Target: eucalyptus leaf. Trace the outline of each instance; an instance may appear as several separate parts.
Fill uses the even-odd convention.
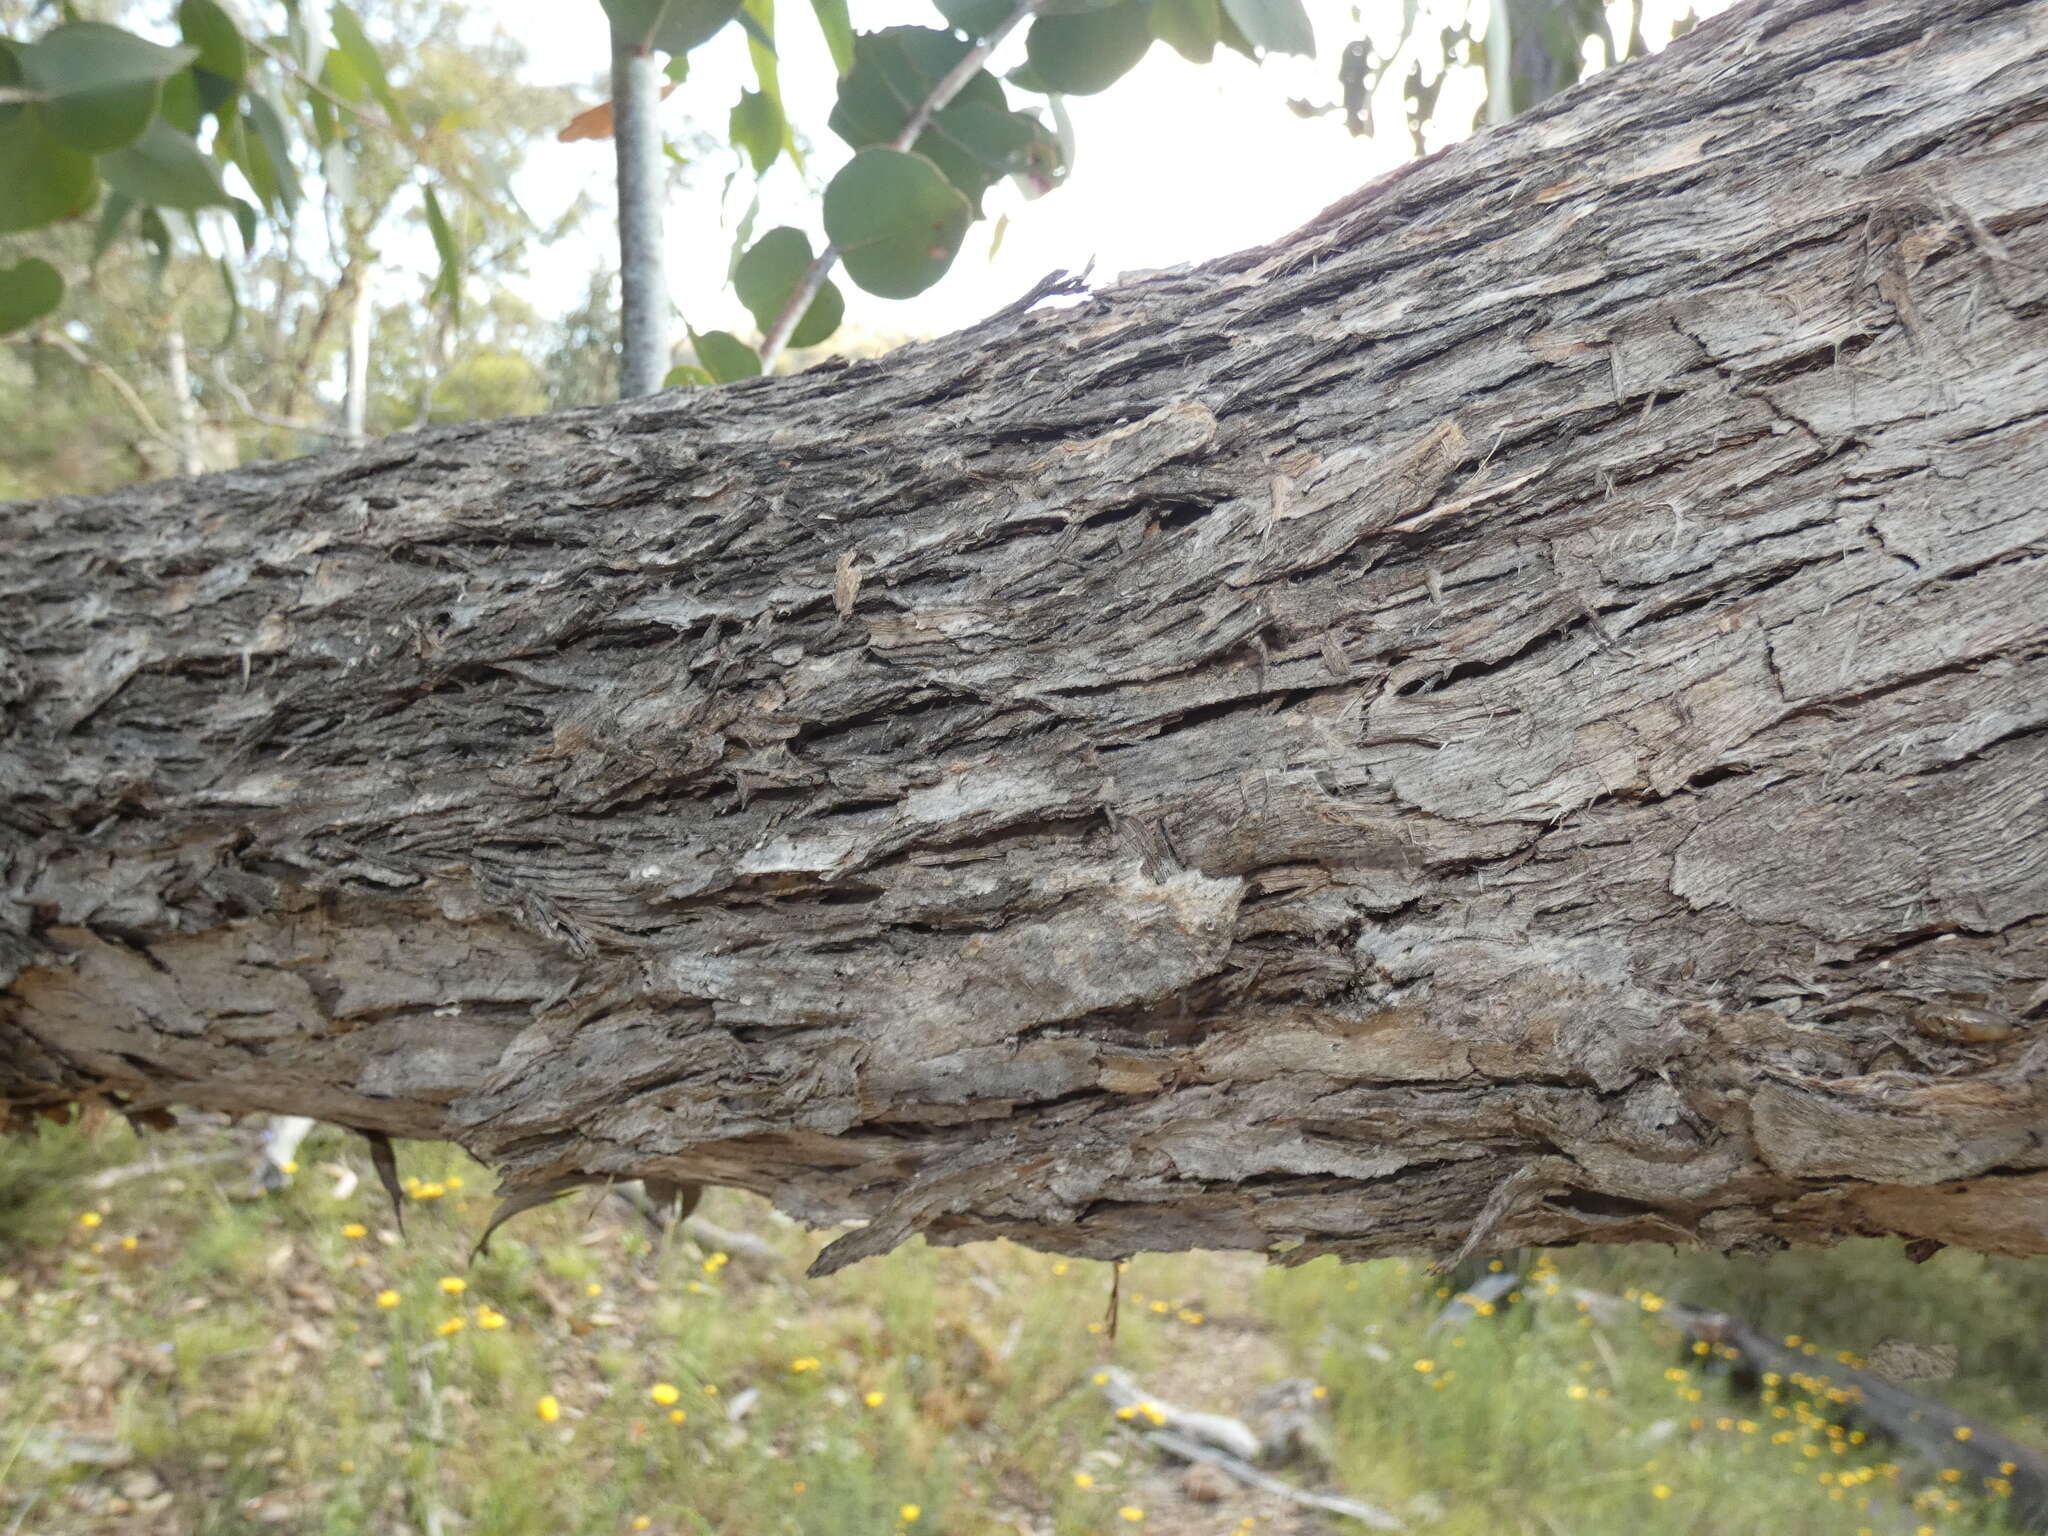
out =
[[[267,95],[252,92],[246,99],[242,141],[245,157],[240,163],[267,206],[275,205],[288,214],[296,207],[302,192],[291,157],[289,140],[281,112]]]
[[[712,37],[739,14],[742,0],[601,0],[615,39],[636,51],[685,54]]]
[[[847,0],[811,0],[812,8],[838,74],[843,78],[853,67],[855,56],[855,35],[851,25]]]
[[[185,209],[226,205],[230,200],[211,161],[201,153],[194,141],[161,118],[156,118],[138,142],[99,158],[99,171],[109,186],[151,206]]]
[[[28,257],[0,271],[0,336],[22,330],[56,309],[63,298],[64,284],[56,268],[39,258]]]
[[[885,298],[911,298],[931,287],[950,268],[974,214],[971,205],[930,160],[916,154],[874,147],[861,149],[828,185],[822,201],[826,234],[840,250],[848,275],[862,288]]]
[[[1249,43],[1270,52],[1312,56],[1315,52],[1312,25],[1300,0],[1221,0],[1224,9]]]
[[[1035,20],[1027,37],[1027,63],[1050,90],[1069,95],[1095,94],[1108,88],[1138,63],[1153,41],[1147,0],[1125,0],[1118,5],[1085,13],[1042,16]]]
[[[775,102],[763,93],[743,90],[740,101],[732,110],[729,126],[729,140],[747,154],[757,175],[765,174],[780,153],[786,128],[782,114]]]
[[[427,186],[423,191],[425,217],[439,260],[439,269],[429,292],[429,299],[446,299],[452,316],[459,319],[461,304],[461,254],[460,247],[433,188]]]
[[[0,234],[39,228],[82,213],[92,206],[97,188],[93,157],[57,141],[47,130],[47,111],[39,104],[15,109],[0,125]]]
[[[854,70],[840,82],[838,100],[827,123],[854,149],[891,144],[939,82],[964,58],[972,46],[947,32],[921,27],[895,27],[858,38]],[[977,70],[920,134],[912,149],[930,160],[967,199],[978,217],[982,195],[995,181],[1026,169],[1044,150],[1045,131],[1029,115],[1012,112],[1001,83],[985,70]]]
[[[814,261],[809,238],[799,229],[783,225],[762,236],[740,260],[733,274],[735,291],[764,333],[771,328]],[[825,282],[788,338],[787,345],[799,348],[817,345],[834,333],[843,319],[844,300],[835,284]]]
[[[156,45],[110,24],[80,21],[59,25],[33,44],[17,45],[16,55],[27,86],[42,93],[50,135],[72,149],[98,154],[130,144],[142,136],[156,113],[164,81],[184,69],[197,54],[197,49]]]
[[[1011,15],[1015,7],[1010,0],[934,0],[936,7],[950,26],[976,38],[987,38]]]
[[[699,333],[692,328],[687,331],[699,361],[709,373],[713,382],[722,383],[760,375],[761,370],[760,358],[754,350],[729,333],[721,330]]]
[[[677,365],[669,370],[662,382],[663,389],[711,386],[715,382],[706,370],[692,365]]]
[[[394,126],[404,128],[407,123],[407,115],[400,100],[390,84],[378,51],[369,39],[354,11],[341,0],[334,0],[330,18],[337,48],[354,69]]]
[[[1221,32],[1221,15],[1219,0],[1152,0],[1150,16],[1153,34],[1191,62],[1202,64],[1210,62]]]
[[[183,41],[198,51],[189,71],[196,84],[202,109],[217,116],[241,88],[248,69],[248,47],[233,19],[216,0],[181,0],[177,15]]]

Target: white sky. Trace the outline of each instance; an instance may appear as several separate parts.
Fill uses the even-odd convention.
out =
[[[1065,185],[1029,203],[1007,181],[992,189],[952,271],[924,295],[901,303],[868,296],[841,279],[850,323],[888,332],[935,334],[962,326],[1011,301],[1055,267],[1077,272],[1092,259],[1095,278],[1208,258],[1279,236],[1412,153],[1401,91],[1410,55],[1423,52],[1426,78],[1435,75],[1439,29],[1486,13],[1486,0],[1420,0],[1412,40],[1375,99],[1377,135],[1353,139],[1339,114],[1304,120],[1287,109],[1290,96],[1329,104],[1339,95],[1335,72],[1344,43],[1368,33],[1383,50],[1400,36],[1401,0],[1306,0],[1319,48],[1315,59],[1273,58],[1258,66],[1221,47],[1209,66],[1190,65],[1161,43],[1106,93],[1067,99],[1076,137],[1075,163]],[[695,168],[692,185],[669,201],[666,229],[670,290],[680,314],[701,330],[723,326],[753,341],[753,323],[724,286],[732,235],[754,191],[751,171],[741,173],[721,207],[720,188],[738,156],[722,154]],[[782,0],[776,26],[785,101],[800,133],[811,138],[810,189],[785,158],[765,177],[756,232],[793,222],[821,244],[817,191],[851,152],[824,126],[833,96],[832,66],[806,0]],[[603,99],[608,66],[606,32],[597,0],[507,0],[494,16],[529,52],[531,81],[572,86],[585,104]],[[689,79],[664,103],[663,126],[672,139],[686,137],[693,121],[723,139],[728,112],[753,79],[742,32],[731,26],[693,54]],[[537,148],[518,190],[537,215],[549,214],[586,187],[609,214],[613,146],[597,141]],[[590,268],[617,260],[608,221],[600,215],[577,237],[535,254],[527,295],[544,313],[559,314],[579,301]],[[1460,136],[1484,93],[1477,69],[1455,73],[1439,98],[1429,148]],[[853,0],[855,28],[939,23],[929,0]],[[1728,0],[1644,0],[1643,33],[1654,49],[1668,39],[1676,16],[1721,10]],[[998,75],[1022,59],[1022,29],[993,60]],[[1608,7],[1618,41],[1626,45],[1629,5]],[[994,260],[987,255],[996,219],[1007,212],[1010,222]],[[1027,108],[1044,99],[1012,90],[1013,105]]]

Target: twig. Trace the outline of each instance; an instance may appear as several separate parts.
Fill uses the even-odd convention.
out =
[[[59,331],[46,326],[28,333],[27,340],[52,346],[82,368],[101,377],[115,390],[149,435],[164,444],[170,445],[171,441],[134,388],[109,365],[89,355],[76,343]]]
[[[938,82],[886,147],[899,152],[908,152],[938,112],[942,111],[975,74],[1008,34],[1038,11],[1047,0],[1022,0],[990,34],[972,47]],[[840,254],[836,246],[828,243],[813,261],[764,336],[760,353],[762,374],[771,372],[791,335],[817,295]]]
[[[1374,1529],[1393,1533],[1407,1529],[1403,1522],[1388,1511],[1362,1501],[1304,1490],[1258,1469],[1245,1460],[1168,1429],[1156,1429],[1142,1436],[1148,1444],[1181,1460],[1210,1465],[1245,1484],[1303,1506],[1352,1518]]]
[[[327,428],[265,412],[257,408],[249,399],[245,391],[228,377],[219,360],[215,359],[211,374],[214,381],[244,415],[257,424],[285,430],[301,432],[337,440],[340,434]]]

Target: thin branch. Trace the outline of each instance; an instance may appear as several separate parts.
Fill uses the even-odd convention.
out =
[[[306,433],[336,440],[341,435],[328,428],[263,411],[253,404],[244,390],[229,377],[219,359],[215,359],[211,374],[213,380],[244,415],[257,424],[280,429]]]
[[[980,69],[991,54],[1014,29],[1037,12],[1047,0],[1020,0],[1011,13],[986,37],[969,49],[949,72],[939,80],[886,148],[907,153],[938,112],[942,111]],[[790,336],[816,296],[841,253],[829,242],[813,261],[764,336],[760,353],[762,374],[771,372]]]
[[[62,332],[45,326],[28,333],[23,339],[33,344],[47,344],[61,352],[78,366],[102,378],[121,398],[149,436],[168,446],[175,446],[136,390],[110,365],[92,356]]]

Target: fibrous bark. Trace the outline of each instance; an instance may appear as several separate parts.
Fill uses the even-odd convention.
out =
[[[742,1185],[815,1222],[865,1218],[828,1267],[921,1233],[1109,1255],[1194,1245],[1350,1255],[1633,1239],[1740,1248],[1881,1232],[2008,1252],[2048,1252],[2048,825],[2048,4],[1782,1],[1728,15],[1514,123],[1370,186],[1278,245],[1002,314],[959,336],[799,376],[391,440],[364,451],[6,511],[0,530],[4,698],[0,1100],[22,1111],[84,1096],[310,1114],[396,1136],[454,1138],[527,1187],[582,1172]]]

